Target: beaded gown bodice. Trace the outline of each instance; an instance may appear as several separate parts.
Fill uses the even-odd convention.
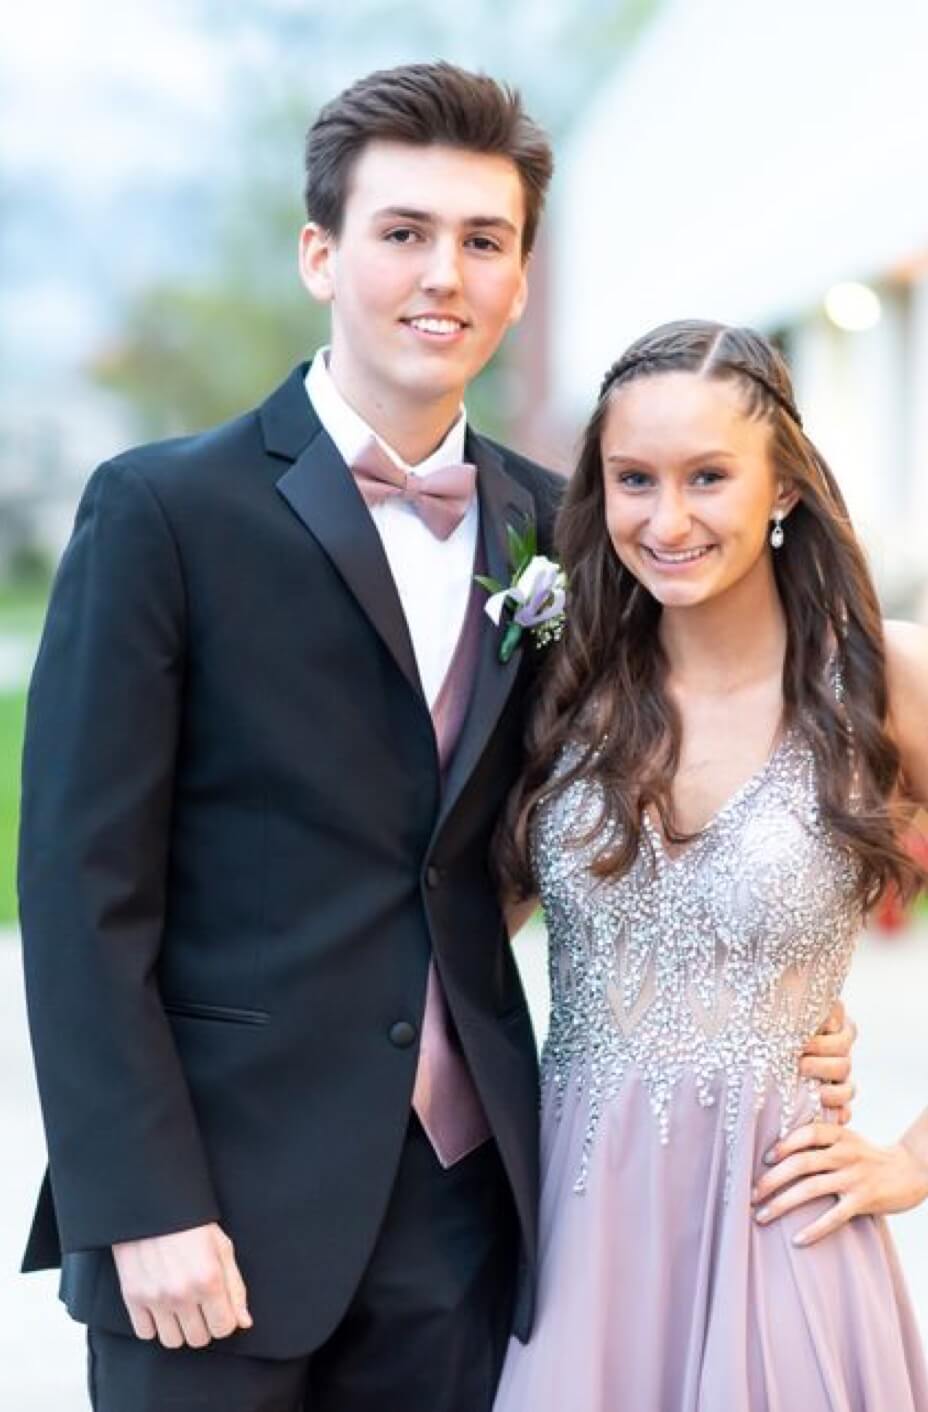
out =
[[[694,840],[671,855],[650,818],[645,818],[642,847],[632,868],[618,881],[596,879],[589,866],[597,845],[580,841],[600,816],[599,786],[581,780],[539,806],[533,832],[534,868],[549,932],[551,1019],[542,1059],[543,1079],[561,1102],[572,1083],[586,1091],[589,1117],[576,1189],[582,1190],[602,1111],[632,1074],[645,1085],[661,1141],[668,1142],[676,1088],[690,1074],[700,1104],[718,1105],[730,1149],[746,1093],[758,1111],[771,1091],[780,1092],[783,1132],[789,1127],[799,1099],[798,1056],[842,987],[861,922],[861,908],[855,897],[856,863],[829,835],[821,817],[813,756],[798,727],[791,727],[763,766],[731,797]],[[810,1085],[807,1100],[817,1110],[817,1091]],[[568,749],[559,768],[572,763]]]

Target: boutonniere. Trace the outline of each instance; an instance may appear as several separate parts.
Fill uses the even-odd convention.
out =
[[[538,646],[545,646],[561,637],[565,620],[566,575],[557,563],[546,557],[537,554],[536,526],[531,525],[521,534],[511,526],[507,526],[510,561],[513,569],[511,584],[507,587],[492,578],[478,575],[475,580],[491,594],[485,606],[485,611],[497,627],[505,621],[505,628],[500,642],[499,657],[504,664],[509,661],[524,631],[529,630]]]

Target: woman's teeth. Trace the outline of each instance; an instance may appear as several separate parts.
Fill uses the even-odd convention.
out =
[[[645,546],[649,554],[659,563],[676,564],[694,561],[706,556],[711,550],[712,546],[707,546],[686,550],[673,552],[661,551]]]

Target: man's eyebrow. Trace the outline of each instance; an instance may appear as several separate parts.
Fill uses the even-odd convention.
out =
[[[375,212],[375,219],[381,219],[385,217],[403,219],[425,224],[433,225],[437,223],[437,218],[434,212],[404,206],[388,206]],[[461,224],[467,229],[490,228],[506,230],[514,235],[518,235],[517,227],[505,217],[498,215],[475,215],[464,219]]]

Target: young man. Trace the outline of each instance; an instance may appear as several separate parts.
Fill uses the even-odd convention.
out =
[[[529,1334],[536,1235],[536,1074],[533,1035],[487,863],[492,829],[518,766],[533,654],[523,648],[503,665],[474,571],[508,579],[506,527],[535,523],[542,548],[549,544],[558,478],[468,429],[461,396],[524,308],[527,263],[552,166],[548,143],[513,95],[490,80],[437,63],[373,74],[333,100],[310,130],[301,271],[311,295],[331,305],[332,342],[254,412],[206,434],[132,451],[99,468],[86,491],[56,585],[32,688],[25,760],[20,892],[29,999],[51,1161],[25,1265],[63,1264],[63,1296],[89,1328],[91,1390],[97,1412],[175,1409],[460,1412],[489,1409],[508,1333]]]

